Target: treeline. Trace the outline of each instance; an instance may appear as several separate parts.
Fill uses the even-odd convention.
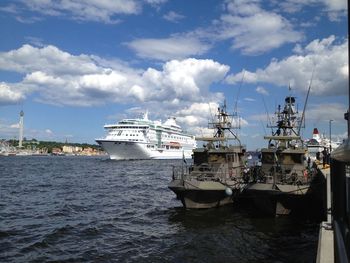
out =
[[[31,139],[33,140],[23,140],[22,144],[24,148],[39,149],[47,149],[47,152],[51,153],[53,148],[58,148],[62,149],[65,145],[76,147],[80,147],[85,148],[89,147],[97,150],[101,150],[100,146],[96,144],[80,143],[74,143],[50,141],[39,141],[35,139]],[[16,147],[20,144],[18,140],[8,140],[7,142],[12,146]]]

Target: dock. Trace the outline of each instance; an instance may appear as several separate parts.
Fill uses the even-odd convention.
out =
[[[318,247],[316,263],[322,263],[335,262],[346,263],[350,263],[350,139],[348,139],[338,148],[332,152],[330,166],[329,168],[325,168],[321,165],[318,165],[318,170],[322,173],[326,180],[327,184],[327,199],[326,203],[327,207],[327,215],[326,220],[320,224]]]
[[[322,165],[318,165],[318,169],[326,179],[327,185],[327,199],[326,203],[327,219],[320,224],[319,238],[317,254],[317,258],[316,262],[323,263],[330,262],[334,262],[334,245],[333,247],[334,239],[333,230],[332,226],[331,217],[331,205],[330,172],[330,168],[322,169]]]

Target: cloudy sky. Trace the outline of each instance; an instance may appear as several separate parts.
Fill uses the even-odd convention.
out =
[[[148,109],[150,119],[164,119],[175,115],[179,124],[189,132],[198,135],[206,128],[211,113],[226,99],[231,112],[236,104],[238,112],[242,119],[239,135],[250,150],[266,145],[262,137],[270,132],[267,125],[267,112],[271,115],[290,93],[296,97],[301,111],[304,103],[308,87],[311,81],[311,92],[306,113],[306,126],[302,133],[305,138],[310,137],[314,126],[328,135],[330,118],[332,121],[332,137],[344,137],[346,133],[346,124],[343,117],[348,107],[349,72],[348,65],[347,0],[287,0],[283,1],[237,0],[64,0],[2,0],[0,6],[0,138],[18,138],[19,112],[24,109],[25,137],[31,139],[94,143],[94,139],[104,135],[103,124],[115,122],[125,117],[137,117]]]

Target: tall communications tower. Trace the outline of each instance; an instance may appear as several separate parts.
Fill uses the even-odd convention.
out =
[[[24,113],[22,109],[20,113],[19,129],[19,148],[22,148],[23,137],[24,121]]]

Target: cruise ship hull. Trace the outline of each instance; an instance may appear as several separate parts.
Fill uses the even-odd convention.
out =
[[[192,148],[186,149],[157,149],[147,148],[147,144],[142,142],[122,141],[112,141],[100,139],[101,140],[96,140],[108,154],[110,159],[117,160],[126,160],[149,159],[182,159],[183,156],[187,159],[191,158]]]

